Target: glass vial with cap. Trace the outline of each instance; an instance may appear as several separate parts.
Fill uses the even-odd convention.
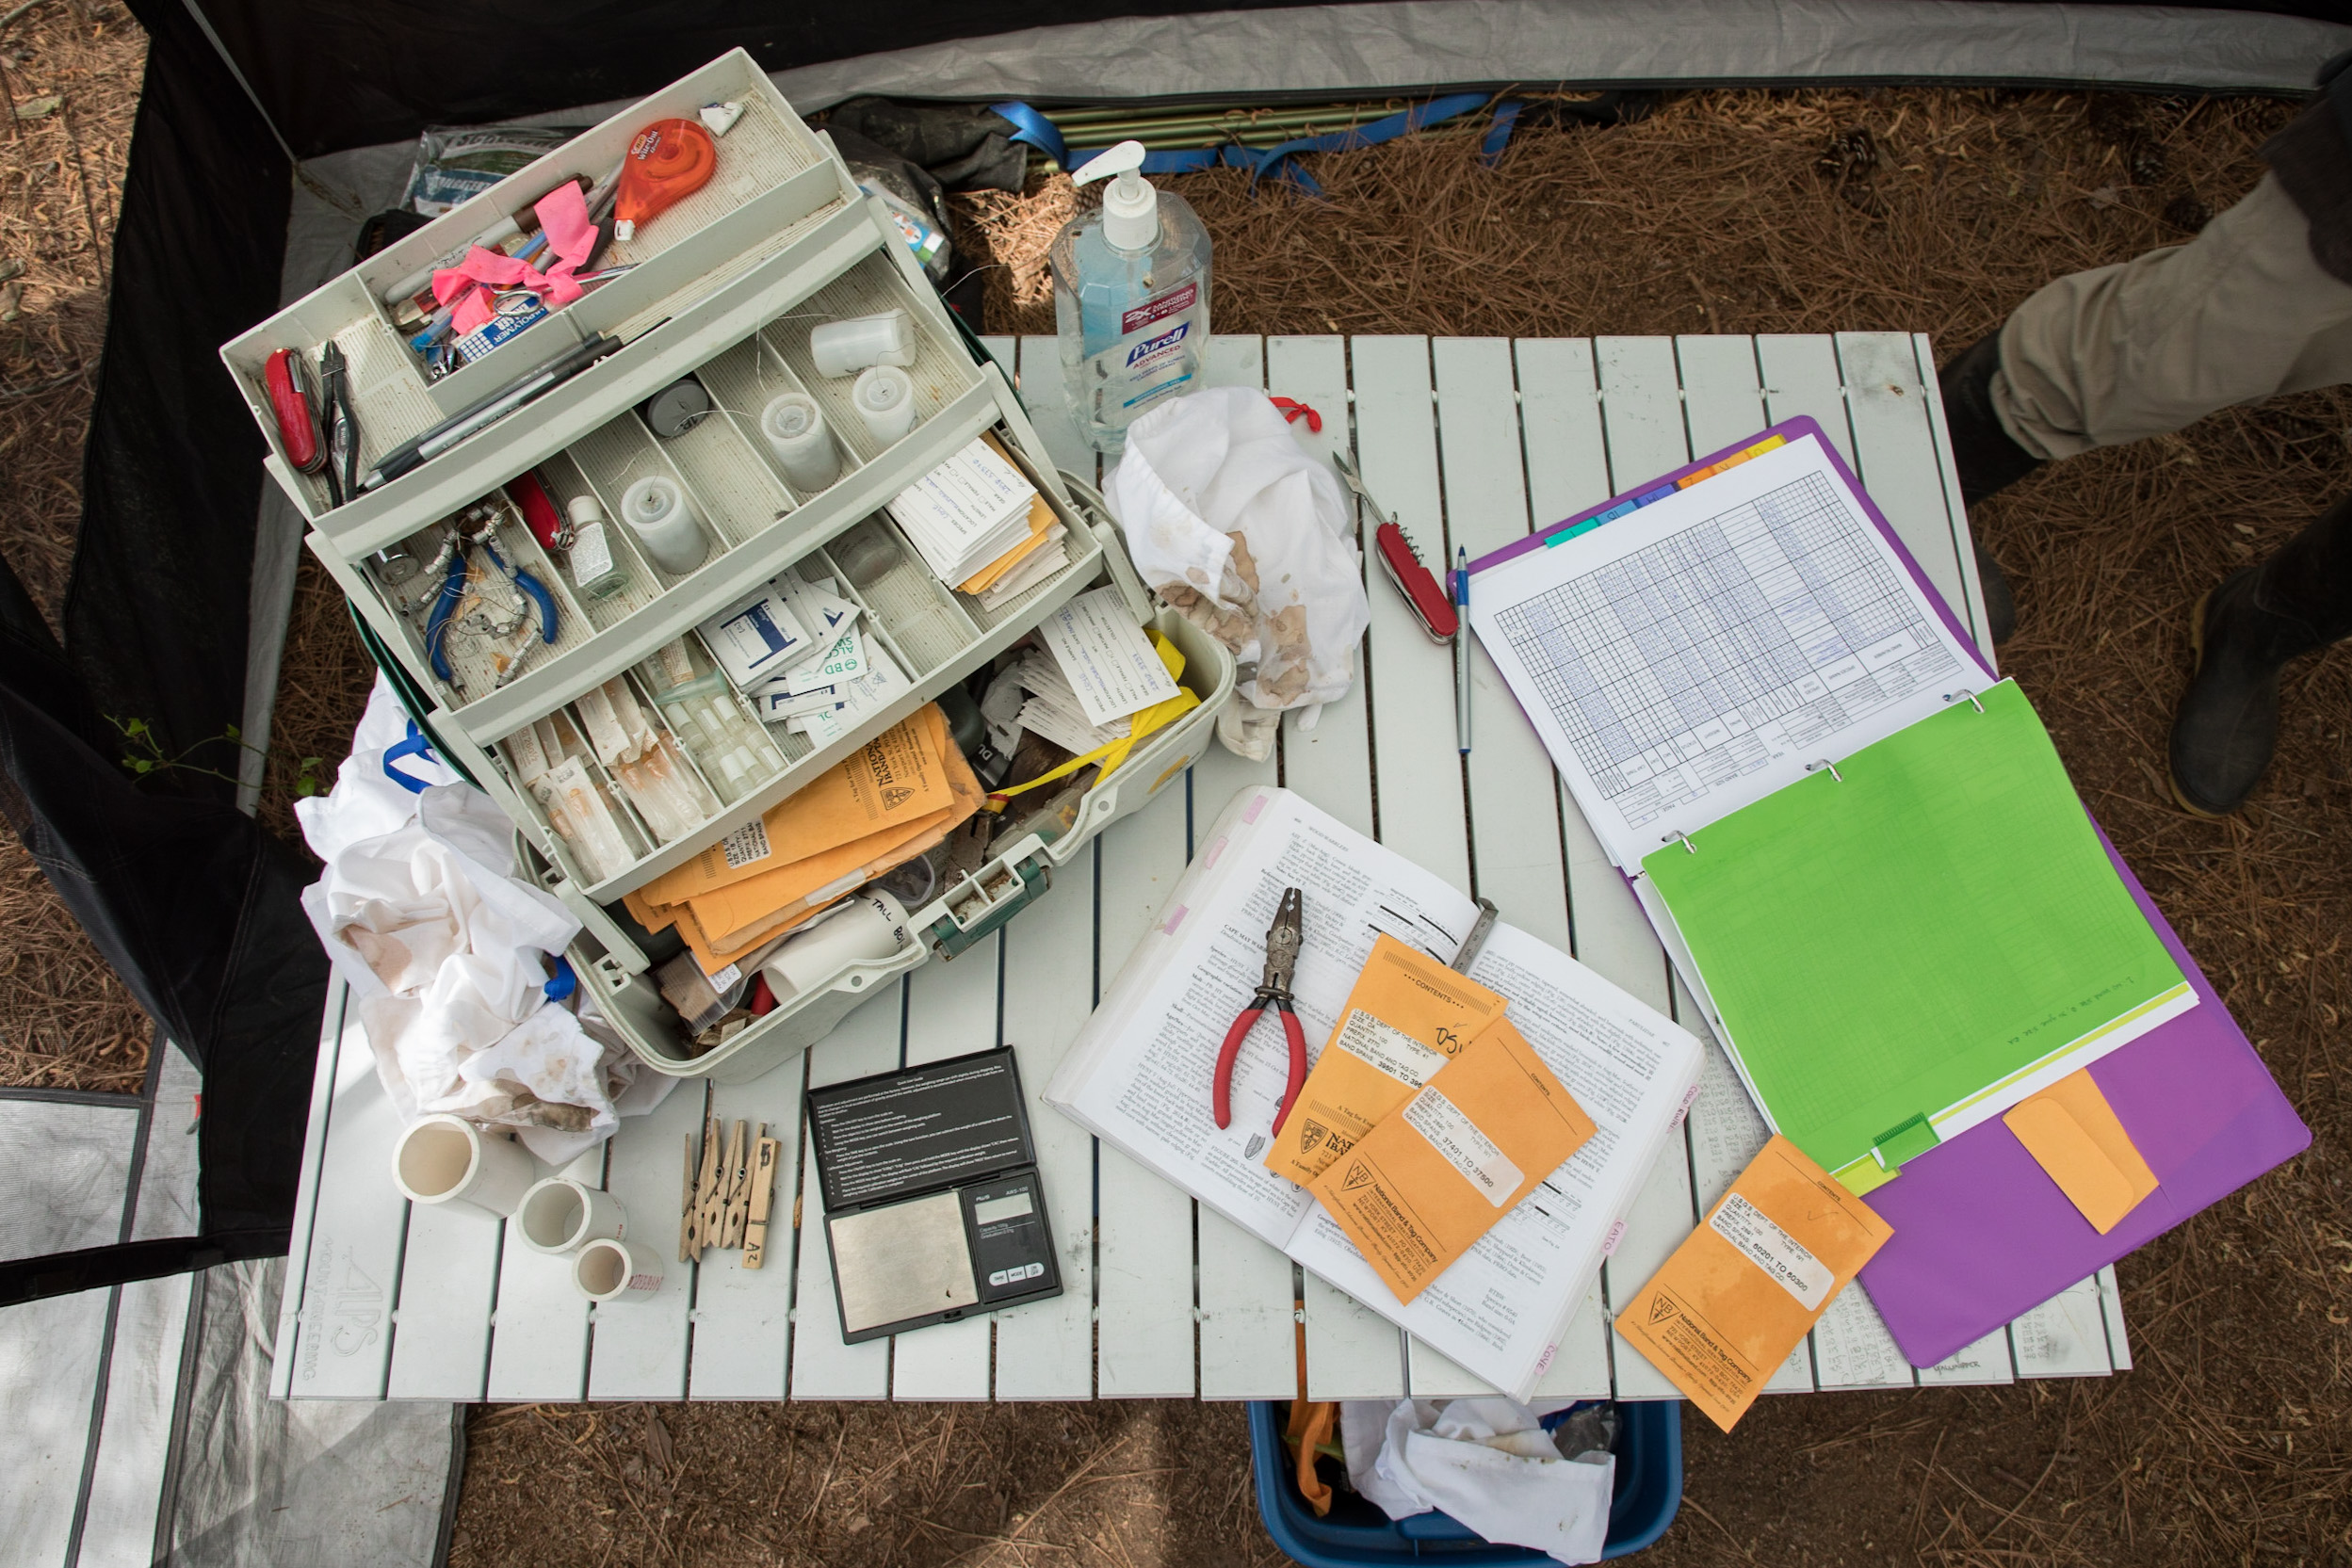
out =
[[[840,457],[816,401],[804,393],[787,392],[770,401],[760,418],[760,431],[791,485],[804,496],[832,485],[839,476]]]
[[[631,577],[627,568],[617,559],[607,531],[607,521],[597,501],[592,495],[582,495],[570,500],[567,509],[573,542],[566,559],[576,590],[588,600],[603,599],[627,587]]]
[[[624,493],[622,505],[623,516],[650,559],[665,572],[680,575],[700,566],[707,555],[708,542],[694,512],[678,483],[666,476],[652,476],[638,480]]]
[[[916,420],[912,379],[900,367],[885,364],[873,366],[860,373],[852,387],[852,402],[877,443],[887,446],[911,432]]]

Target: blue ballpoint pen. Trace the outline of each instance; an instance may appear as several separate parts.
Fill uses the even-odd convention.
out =
[[[1469,577],[1466,547],[1457,547],[1457,566],[1452,575],[1453,602],[1457,618],[1455,655],[1457,667],[1457,736],[1460,753],[1467,757],[1471,750],[1471,660],[1468,638]]]

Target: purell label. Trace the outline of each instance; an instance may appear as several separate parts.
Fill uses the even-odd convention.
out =
[[[1123,312],[1121,323],[1121,333],[1131,333],[1191,308],[1198,297],[1198,283],[1195,280]]]

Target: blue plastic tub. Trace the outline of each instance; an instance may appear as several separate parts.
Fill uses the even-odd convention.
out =
[[[1249,1413],[1255,1479],[1261,1515],[1275,1544],[1305,1568],[1363,1568],[1367,1565],[1438,1562],[1448,1565],[1537,1564],[1553,1560],[1533,1548],[1488,1544],[1440,1511],[1391,1522],[1375,1505],[1349,1494],[1336,1494],[1330,1516],[1319,1518],[1299,1492],[1281,1434],[1289,1414],[1287,1402],[1252,1402]],[[1683,1487],[1679,1401],[1621,1403],[1612,1509],[1603,1556],[1614,1560],[1641,1550],[1662,1537],[1678,1511]]]

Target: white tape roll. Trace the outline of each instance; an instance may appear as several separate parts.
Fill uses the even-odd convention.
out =
[[[840,457],[816,400],[804,394],[787,391],[770,401],[760,417],[760,430],[790,483],[805,496],[835,483],[840,472]]]
[[[673,574],[683,574],[701,565],[707,553],[707,541],[679,484],[665,476],[654,476],[640,479],[625,492],[622,505],[623,517],[654,564]]]
[[[911,432],[916,421],[913,382],[904,370],[889,365],[877,365],[861,372],[852,387],[852,400],[875,440],[886,446]]]
[[[917,342],[911,315],[905,310],[894,310],[876,315],[836,321],[813,329],[809,338],[810,354],[820,375],[837,379],[877,364],[910,366],[916,361]]]

